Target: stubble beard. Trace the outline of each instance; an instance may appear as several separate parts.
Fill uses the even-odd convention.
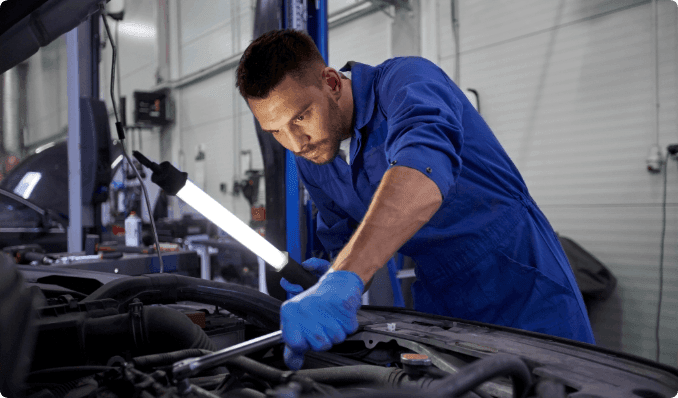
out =
[[[317,165],[325,165],[333,162],[336,157],[338,156],[341,142],[346,134],[345,130],[348,128],[342,123],[341,111],[338,104],[328,99],[329,104],[328,107],[330,115],[336,115],[336,118],[330,118],[329,129],[329,137],[326,142],[329,146],[327,152],[332,155],[325,160],[319,161],[308,159],[306,159]]]

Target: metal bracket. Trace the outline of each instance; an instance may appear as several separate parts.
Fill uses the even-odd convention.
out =
[[[134,343],[136,348],[141,348],[141,346],[144,342],[143,317],[143,303],[139,299],[135,298],[132,303],[129,304],[129,311],[133,337]]]

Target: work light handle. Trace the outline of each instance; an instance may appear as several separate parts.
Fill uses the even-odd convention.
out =
[[[133,151],[133,156],[143,165],[150,169],[155,173],[156,172],[160,172],[160,168],[158,164],[152,161],[146,157],[138,151],[134,150],[136,151]]]
[[[284,267],[278,271],[285,279],[291,283],[299,285],[305,290],[316,284],[319,279],[310,272],[305,269],[286,252],[282,252],[288,256],[288,262]]]

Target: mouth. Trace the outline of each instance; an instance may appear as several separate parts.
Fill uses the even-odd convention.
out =
[[[295,153],[295,155],[300,157],[309,158],[312,156],[310,155],[317,155],[318,149],[317,147],[312,147],[312,148],[303,152],[301,152]]]

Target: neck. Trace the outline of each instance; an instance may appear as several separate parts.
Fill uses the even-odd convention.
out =
[[[341,139],[345,139],[353,137],[354,133],[355,117],[353,96],[352,92],[351,79],[343,79],[343,92],[339,102],[339,104],[344,120],[351,120],[346,130],[346,135]]]

